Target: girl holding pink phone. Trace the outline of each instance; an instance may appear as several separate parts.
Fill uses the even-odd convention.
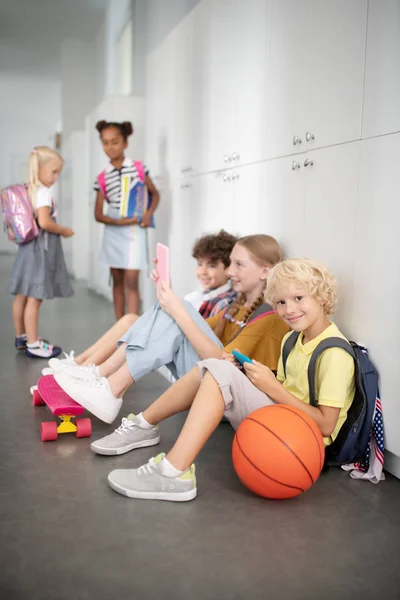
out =
[[[187,302],[176,296],[168,282],[162,282],[158,290],[158,302],[135,322],[120,340],[118,350],[94,372],[77,367],[68,368],[68,373],[57,360],[55,366],[60,365],[60,370],[54,375],[57,382],[70,396],[99,418],[108,423],[113,422],[119,413],[125,392],[136,381],[165,364],[176,379],[182,377],[200,360],[211,358],[234,360],[231,352],[235,349],[276,371],[283,337],[288,330],[287,325],[278,318],[274,310],[265,302],[264,295],[268,271],[281,260],[281,250],[276,240],[270,236],[260,234],[239,239],[231,252],[231,261],[228,271],[234,289],[238,295],[237,300],[215,316],[206,320]],[[110,453],[118,454],[128,451],[130,443],[125,444],[125,433],[129,433],[129,428],[138,426],[134,418],[131,423],[124,419],[118,434],[113,434],[92,444],[92,450],[104,454],[104,446],[119,444],[118,448],[110,447]],[[154,280],[160,279],[157,270],[152,274]]]

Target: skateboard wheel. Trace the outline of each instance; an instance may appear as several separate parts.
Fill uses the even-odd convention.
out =
[[[54,422],[42,422],[41,425],[41,439],[43,442],[50,441],[54,441],[58,439],[57,424]]]
[[[32,396],[32,400],[33,406],[41,406],[45,405],[45,403],[37,389],[34,389],[33,392]]]
[[[76,424],[77,430],[75,434],[76,437],[79,438],[86,437],[90,437],[92,433],[92,428],[91,419],[89,418],[86,418],[82,419],[76,420]]]

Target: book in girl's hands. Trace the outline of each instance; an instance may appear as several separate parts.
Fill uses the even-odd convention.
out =
[[[148,208],[148,192],[147,188],[142,181],[136,181],[134,185],[132,185],[132,179],[128,176],[123,176],[121,179],[121,197],[120,214],[121,218],[131,218],[136,217],[139,223],[141,222],[144,215]],[[154,220],[152,216],[151,227],[154,227]]]

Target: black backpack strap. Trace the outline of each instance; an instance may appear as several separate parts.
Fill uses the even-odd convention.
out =
[[[355,354],[351,344],[344,339],[339,337],[330,337],[320,342],[313,352],[309,363],[308,370],[309,395],[310,399],[310,405],[316,407],[318,403],[315,390],[315,382],[316,364],[319,357],[326,349],[336,347],[341,348],[347,352],[356,360]]]
[[[294,347],[300,334],[300,332],[296,332],[292,331],[292,332],[288,337],[285,342],[282,351],[282,358],[283,368],[285,377],[286,379],[286,365],[288,357],[290,353]]]

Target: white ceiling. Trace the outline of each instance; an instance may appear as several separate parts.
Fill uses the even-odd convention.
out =
[[[60,47],[63,39],[70,38],[88,41],[94,38],[105,17],[105,10],[109,0],[0,0],[0,73],[48,77],[60,77]]]

